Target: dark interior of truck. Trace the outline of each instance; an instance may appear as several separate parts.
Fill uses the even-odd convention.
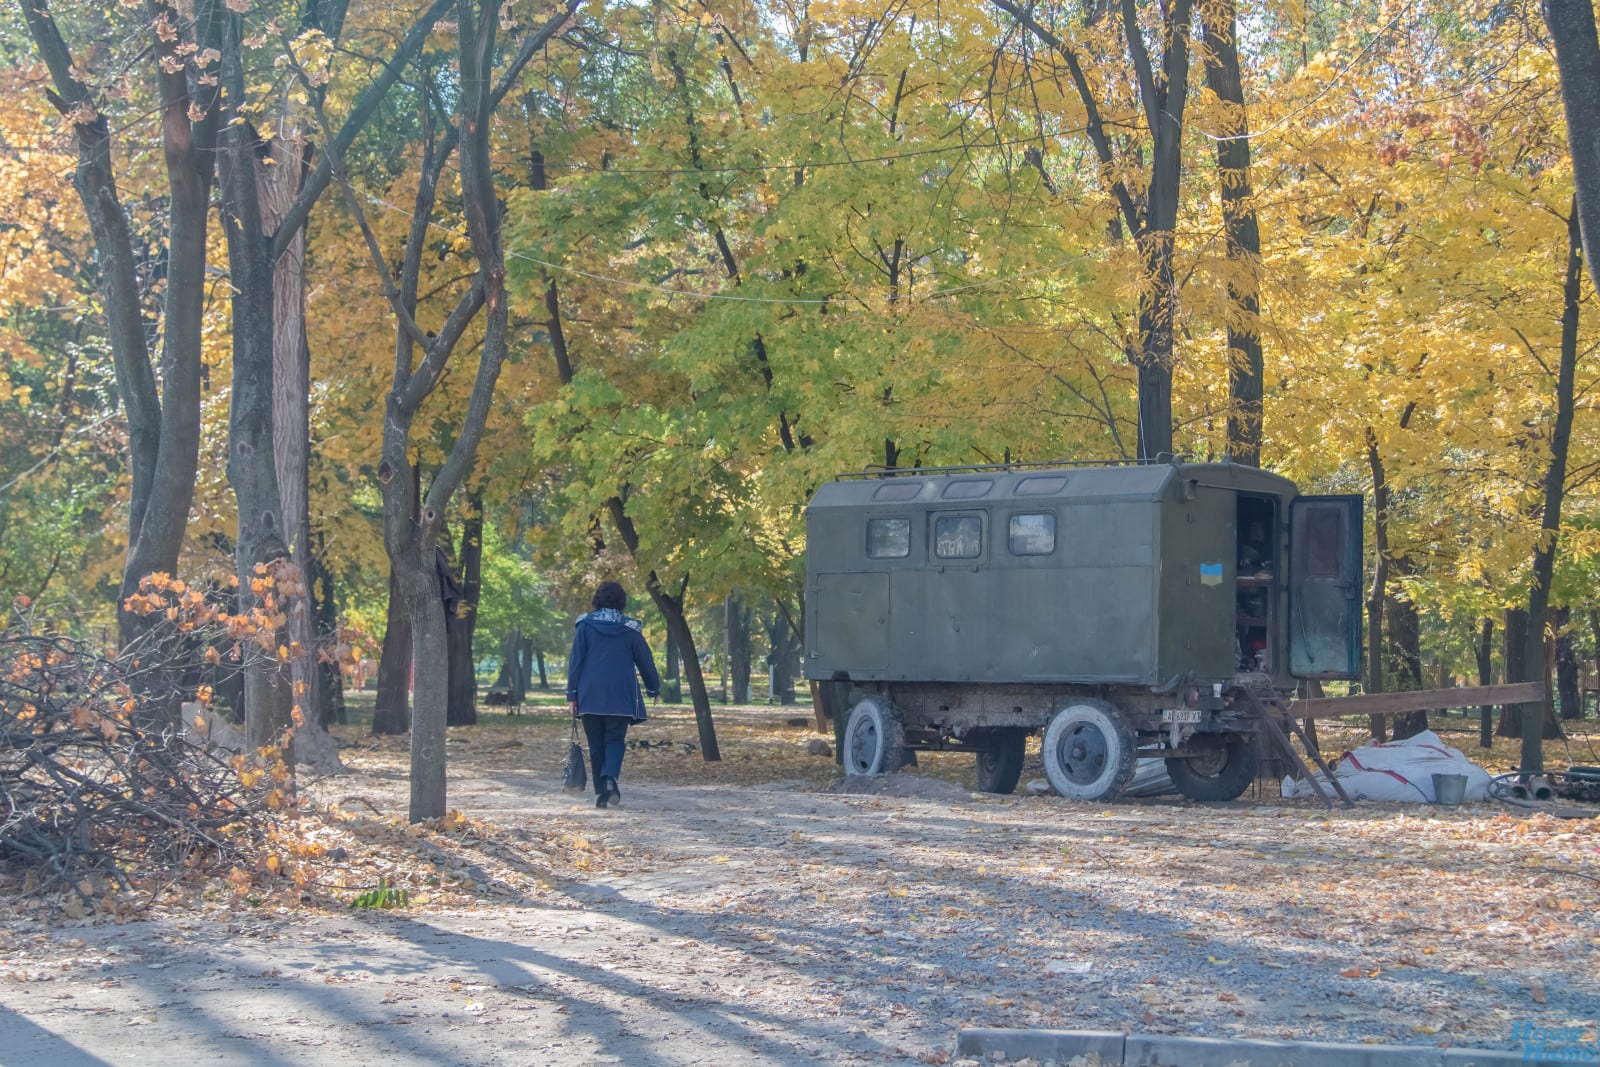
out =
[[[1272,613],[1276,599],[1272,594],[1280,571],[1277,502],[1273,497],[1242,494],[1237,496],[1236,645],[1238,670],[1246,672],[1270,672],[1274,653]]]

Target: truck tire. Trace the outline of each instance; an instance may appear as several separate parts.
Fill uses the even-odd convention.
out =
[[[979,747],[977,754],[977,779],[979,791],[996,794],[1012,794],[1019,782],[1023,765],[1028,731],[1021,728],[996,728],[984,730],[977,740]]]
[[[1106,701],[1085,699],[1066,705],[1053,716],[1044,734],[1042,753],[1046,776],[1055,792],[1063,797],[1095,801],[1115,798],[1133,777],[1136,761],[1136,747],[1132,733],[1120,712]]]
[[[903,727],[899,713],[888,701],[877,697],[870,697],[859,701],[851,711],[845,728],[842,745],[842,754],[845,773],[850,776],[874,776],[897,771],[903,765],[905,752]]]
[[[1196,801],[1230,801],[1241,795],[1256,777],[1259,763],[1259,753],[1253,738],[1238,733],[1218,736],[1200,755],[1189,757],[1169,757],[1165,762],[1169,775],[1181,794]]]

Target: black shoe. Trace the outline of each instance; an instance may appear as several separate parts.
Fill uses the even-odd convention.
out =
[[[622,807],[622,798],[616,780],[614,778],[608,779],[609,787],[609,799],[610,805],[618,808]]]
[[[597,795],[595,804],[596,808],[603,809],[607,807],[610,796],[609,792],[605,786],[604,780],[597,783]]]

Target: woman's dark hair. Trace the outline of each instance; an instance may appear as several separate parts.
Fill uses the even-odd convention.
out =
[[[620,611],[626,608],[627,596],[622,586],[614,581],[601,582],[593,594],[592,605],[595,609],[611,608]]]

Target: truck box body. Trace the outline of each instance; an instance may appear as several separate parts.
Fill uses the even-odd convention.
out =
[[[1253,582],[1272,650],[1288,649],[1287,581],[1240,573],[1243,515],[1265,516],[1263,554],[1270,568],[1286,559],[1294,483],[1268,472],[1238,465],[1160,463],[1102,467],[998,468],[955,474],[931,472],[842,479],[821,487],[808,508],[806,677],[884,682],[1116,684],[1165,691],[1183,683],[1232,683],[1241,664],[1235,615]],[[1347,676],[1354,585],[1339,583],[1318,615],[1326,629],[1331,610],[1338,663],[1300,663],[1302,676]],[[1359,509],[1354,543],[1333,546],[1343,570],[1359,575]],[[1275,651],[1263,671],[1286,682],[1291,658]]]

